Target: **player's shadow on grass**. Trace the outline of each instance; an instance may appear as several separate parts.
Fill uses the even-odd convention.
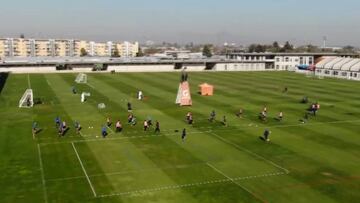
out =
[[[70,127],[68,127],[62,132],[62,136],[65,136],[70,129]]]
[[[44,130],[40,128],[41,129],[37,129],[35,133],[36,134],[38,134]]]
[[[260,136],[259,135],[259,139],[263,141],[266,141],[264,137]]]

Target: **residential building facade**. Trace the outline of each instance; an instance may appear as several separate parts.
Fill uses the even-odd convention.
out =
[[[63,57],[82,56],[82,49],[86,50],[85,51],[85,55],[90,56],[105,56],[109,57],[113,55],[116,49],[120,57],[134,57],[137,55],[139,48],[138,42],[132,43],[126,41],[124,42],[98,42],[81,40],[55,39],[35,39],[13,38],[0,38],[0,58],[9,57],[41,57],[45,56],[50,57]]]

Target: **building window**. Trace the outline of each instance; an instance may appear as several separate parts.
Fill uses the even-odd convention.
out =
[[[285,57],[285,62],[289,62],[289,57]]]
[[[300,57],[300,64],[304,64],[304,62],[303,57]]]
[[[313,58],[311,57],[309,57],[309,65],[313,65]]]

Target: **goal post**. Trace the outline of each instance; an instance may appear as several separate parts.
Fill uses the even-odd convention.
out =
[[[79,73],[76,78],[75,81],[77,83],[87,83],[87,75],[83,73]]]
[[[34,103],[33,93],[32,89],[27,89],[24,93],[19,102],[19,108],[29,108],[33,107]]]

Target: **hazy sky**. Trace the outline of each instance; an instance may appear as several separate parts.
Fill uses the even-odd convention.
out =
[[[322,43],[322,37],[327,36],[329,45],[349,45],[360,46],[360,0],[126,0],[35,0],[0,0],[0,37],[16,37],[23,33],[28,37],[59,38],[70,38],[96,40],[137,40],[141,42],[148,40],[159,42],[165,41],[182,43],[189,42],[200,43],[209,42],[213,43],[234,42],[238,44],[261,43],[267,43],[276,40],[281,42],[288,40],[295,44],[304,44],[311,43],[319,45]]]

